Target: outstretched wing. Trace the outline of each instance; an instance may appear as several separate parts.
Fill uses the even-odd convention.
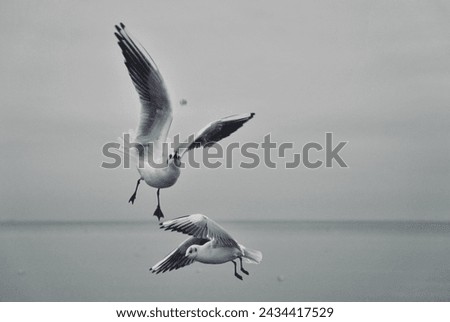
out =
[[[134,41],[130,35],[125,29],[125,24],[115,25],[117,31],[115,34],[118,39],[118,43],[122,51],[127,69],[140,98],[141,104],[141,111],[139,125],[137,131],[136,141],[141,144],[146,144],[150,142],[158,142],[165,141],[172,121],[172,111],[167,91],[162,77],[155,63],[147,52],[139,43]]]
[[[202,245],[209,241],[209,239],[205,239],[193,237],[186,240],[175,249],[162,260],[149,269],[153,273],[162,273],[183,267],[192,264],[195,260],[185,256],[187,249],[192,245]]]
[[[181,144],[175,149],[181,156],[188,151],[195,148],[202,147],[207,147],[212,145],[222,139],[227,137],[233,133],[241,127],[248,121],[254,117],[255,113],[245,113],[247,114],[234,115],[226,117],[211,123],[206,126],[201,130],[189,141]]]
[[[217,246],[234,247],[239,248],[238,243],[218,224],[204,215],[198,214],[185,216],[166,221],[160,224],[160,228],[162,229],[180,232],[189,235],[199,238],[213,240],[214,240]]]

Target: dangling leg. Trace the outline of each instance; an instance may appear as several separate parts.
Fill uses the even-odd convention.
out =
[[[236,277],[241,280],[243,280],[242,276],[241,275],[237,273],[237,264],[233,259],[232,261],[234,265],[234,273],[235,277]]]
[[[249,272],[243,268],[243,262],[241,257],[239,257],[241,270],[244,274],[249,275]]]
[[[160,208],[160,189],[158,189],[157,192],[157,196],[158,204],[156,209],[153,215],[157,217],[158,219],[159,220],[164,217],[164,216]]]
[[[140,182],[143,179],[138,179],[135,190],[132,196],[130,197],[129,202],[130,204],[130,201],[133,205],[134,204],[134,200],[135,202],[137,192]]]

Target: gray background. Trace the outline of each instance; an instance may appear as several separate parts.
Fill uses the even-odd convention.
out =
[[[126,204],[138,176],[135,170],[105,170],[100,168],[102,144],[114,140],[137,123],[139,103],[112,32],[114,24],[123,21],[136,38],[145,46],[159,65],[173,98],[175,113],[172,134],[190,134],[214,119],[235,113],[256,112],[256,118],[226,141],[259,142],[269,132],[274,140],[294,142],[298,152],[309,140],[324,144],[325,132],[333,132],[336,140],[350,141],[341,154],[350,168],[274,170],[263,167],[253,170],[231,169],[186,169],[175,186],[162,192],[162,204],[167,218],[200,212],[219,220],[228,219],[434,220],[447,220],[449,205],[449,133],[450,69],[449,4],[444,1],[161,1],[2,1],[0,15],[1,151],[1,203],[0,220],[145,220],[150,218],[156,202],[155,191],[142,185],[135,206]],[[188,100],[187,107],[176,104],[182,97]]]

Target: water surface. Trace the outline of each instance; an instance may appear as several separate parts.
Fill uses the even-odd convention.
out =
[[[7,301],[450,301],[450,223],[404,222],[220,222],[241,244],[263,251],[264,258],[260,265],[246,265],[251,275],[240,281],[233,276],[233,264],[207,265],[197,263],[177,271],[157,275],[149,273],[149,268],[185,239],[184,235],[160,230],[155,222],[107,223],[98,222],[84,223],[4,223],[0,225],[0,301]]]

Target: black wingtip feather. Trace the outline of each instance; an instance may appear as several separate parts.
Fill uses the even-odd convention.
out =
[[[122,28],[123,30],[125,27],[125,25],[121,22],[120,21],[120,25]]]

